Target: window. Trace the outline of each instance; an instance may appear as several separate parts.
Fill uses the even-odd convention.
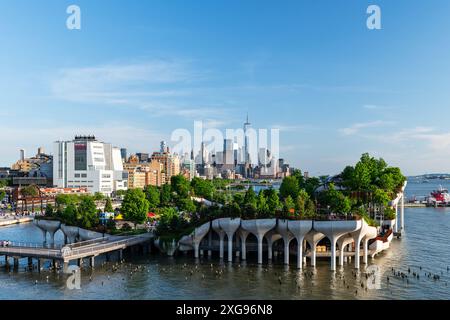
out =
[[[104,159],[102,158],[94,158],[94,161],[97,162],[104,162]]]
[[[87,145],[84,141],[84,143],[75,143],[74,146],[74,152],[75,170],[78,171],[83,171],[87,169]]]
[[[75,174],[75,178],[80,178],[80,174]]]
[[[81,174],[81,178],[86,178],[87,176],[87,174]]]

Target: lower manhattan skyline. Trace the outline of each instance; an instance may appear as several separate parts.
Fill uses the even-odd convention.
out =
[[[280,129],[280,157],[289,161],[292,166],[319,175],[337,174],[344,164],[356,161],[363,152],[368,152],[402,168],[407,175],[449,172],[448,151],[450,132],[442,119],[448,108],[448,56],[450,45],[445,41],[449,23],[445,13],[450,5],[442,1],[432,4],[421,3],[413,6],[404,1],[378,3],[383,9],[381,30],[370,30],[365,26],[367,1],[353,2],[343,6],[326,2],[310,3],[286,1],[283,9],[253,1],[242,4],[233,0],[227,5],[201,2],[188,5],[176,1],[168,6],[159,1],[143,4],[139,1],[130,1],[124,9],[120,1],[110,1],[106,4],[86,1],[76,2],[82,10],[81,30],[65,29],[67,2],[49,1],[43,6],[21,0],[8,5],[0,3],[0,24],[2,31],[0,60],[2,96],[0,103],[3,130],[9,134],[1,136],[2,154],[0,166],[8,166],[17,161],[20,148],[32,153],[41,146],[50,151],[53,141],[72,139],[75,134],[92,134],[132,153],[157,151],[161,139],[174,146],[169,136],[178,128],[193,132],[194,121],[202,121],[206,127],[222,130],[241,128],[247,112],[255,129]]]

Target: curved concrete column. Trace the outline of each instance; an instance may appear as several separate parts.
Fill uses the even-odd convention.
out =
[[[61,224],[61,229],[67,239],[67,243],[70,244],[75,243],[76,239],[79,235],[79,229],[78,227],[68,226],[64,224]]]
[[[348,236],[343,236],[339,239],[337,243],[339,247],[339,265],[342,266],[344,265],[344,250],[346,246],[352,243],[353,243],[353,239],[350,235]]]
[[[273,243],[282,238],[283,237],[274,230],[270,230],[265,236],[266,239],[268,244],[268,259],[271,260],[272,260],[273,254]]]
[[[50,245],[54,245],[54,236],[55,234],[59,229],[61,225],[61,222],[57,221],[47,220],[41,220],[37,219],[39,220],[33,220],[35,221],[35,225],[39,227],[42,230],[44,230],[50,234]]]
[[[288,226],[288,220],[286,219],[278,219],[277,224],[276,231],[282,236],[284,244],[284,264],[289,265],[289,261],[290,255],[289,247],[290,243],[294,237],[294,235],[289,231]]]
[[[276,226],[276,219],[257,219],[253,220],[241,220],[241,226],[243,229],[252,233],[257,237],[258,243],[258,264],[262,264],[263,251],[263,247],[262,245],[265,234]]]
[[[338,239],[345,234],[354,232],[362,228],[362,224],[361,220],[353,220],[349,221],[343,220],[345,221],[315,221],[314,225],[314,229],[326,235],[331,243],[331,256],[330,267],[332,271],[336,271],[336,244]]]
[[[211,226],[211,222],[208,222],[195,229],[192,235],[192,241],[194,249],[194,254],[195,258],[199,258],[199,246],[203,238],[207,235],[209,231]]]
[[[221,228],[219,223],[219,219],[215,219],[217,220],[212,221],[212,225],[211,225],[213,229],[219,236],[220,242],[219,241],[220,251],[220,255],[219,253],[220,259],[223,259],[224,255],[224,239],[225,233]]]
[[[297,268],[301,270],[303,263],[303,241],[306,235],[312,230],[312,226],[313,226],[312,220],[297,220],[293,221],[288,221],[288,230],[293,234],[297,241]]]
[[[103,234],[101,233],[80,228],[79,229],[79,238],[83,241],[91,240],[101,238],[103,237]]]
[[[364,228],[365,230],[365,234],[363,240],[363,263],[366,264],[368,263],[368,244],[369,240],[376,238],[378,234],[377,228],[369,226],[364,222],[364,224],[366,224]]]
[[[368,231],[368,227],[367,223],[363,220],[361,222],[361,228],[352,233],[352,235],[355,245],[355,269],[359,269],[360,267],[360,245],[362,240],[366,235]]]
[[[223,232],[227,235],[228,241],[228,262],[232,262],[233,237],[235,233],[239,228],[241,224],[241,219],[239,218],[220,218],[222,219],[217,219],[220,227]]]
[[[363,264],[367,264],[368,262],[368,241],[370,241],[366,238],[364,238],[363,241]]]
[[[325,235],[321,233],[316,231],[313,228],[305,237],[306,241],[310,244],[311,250],[311,266],[315,267],[316,265],[316,247],[319,242],[324,238],[325,238]]]
[[[241,255],[242,260],[246,260],[246,241],[247,237],[250,232],[246,231],[241,228],[241,229],[238,230],[238,232],[241,242]]]

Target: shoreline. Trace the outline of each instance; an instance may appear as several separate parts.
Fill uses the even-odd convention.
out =
[[[0,227],[8,226],[25,223],[29,223],[33,221],[35,219],[32,217],[24,217],[20,218],[13,218],[0,220]]]

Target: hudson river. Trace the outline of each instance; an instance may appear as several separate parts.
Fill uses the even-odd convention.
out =
[[[406,208],[405,213],[405,232],[400,240],[394,239],[389,250],[369,260],[370,270],[375,271],[375,277],[366,277],[366,265],[358,272],[353,269],[353,261],[334,273],[329,271],[329,260],[319,260],[315,270],[308,266],[299,272],[295,267],[295,257],[291,257],[291,264],[289,268],[282,265],[282,256],[272,264],[256,265],[256,259],[251,254],[247,263],[220,264],[218,258],[204,259],[196,264],[191,256],[164,257],[157,254],[127,258],[126,262],[113,271],[114,260],[103,264],[101,258],[97,261],[95,270],[83,269],[80,290],[69,290],[66,285],[67,275],[46,270],[40,273],[24,271],[26,259],[22,259],[19,272],[7,272],[4,267],[4,259],[0,260],[0,299],[180,299],[383,299],[450,299],[450,246],[450,208]],[[0,240],[5,239],[19,241],[40,242],[40,231],[31,224],[26,224],[0,228]],[[426,195],[441,184],[447,188],[449,184],[441,181],[433,181],[429,183],[410,182],[407,189],[407,196]],[[392,268],[409,276],[404,278],[393,275]],[[62,241],[62,236],[58,233],[58,241]],[[420,275],[414,277],[413,273]]]

